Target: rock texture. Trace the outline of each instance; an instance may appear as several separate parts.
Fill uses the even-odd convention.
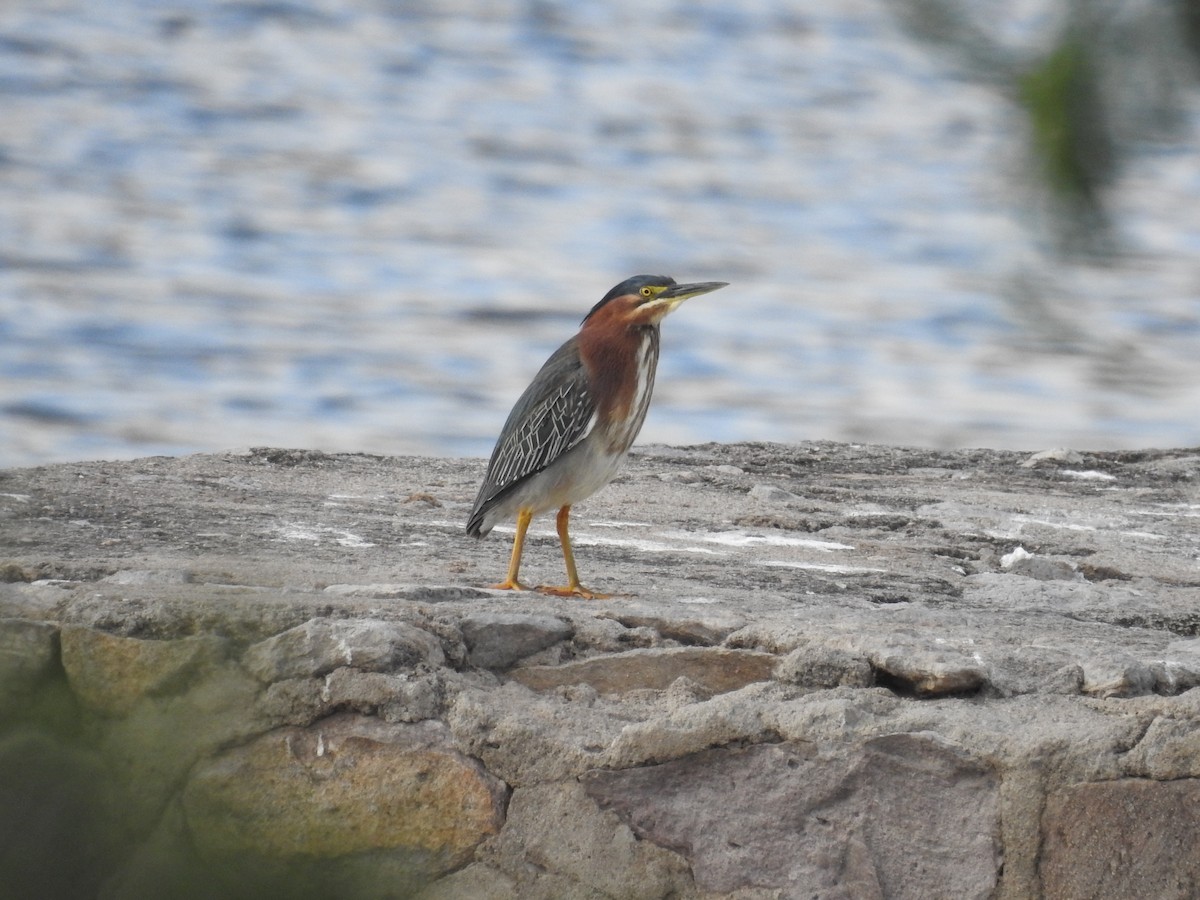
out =
[[[577,558],[586,583],[615,596],[589,602],[487,589],[507,565],[507,533],[477,542],[462,532],[483,463],[274,450],[0,472],[0,882],[36,896],[551,898],[865,898],[1192,897],[1198,892],[1200,777],[1200,451],[1001,453],[808,444],[648,448],[574,517]],[[556,582],[562,561],[549,519],[531,529],[523,571],[533,581]]]
[[[746,886],[782,888],[785,894],[848,898],[902,896],[988,898],[997,884],[1001,859],[999,835],[999,778],[987,767],[963,755],[954,745],[925,734],[893,734],[850,746],[833,743],[788,742],[708,750],[662,764],[615,771],[595,770],[584,779],[589,794],[619,814],[641,838],[681,852],[690,860],[698,888],[727,893]]]
[[[421,865],[438,872],[461,868],[481,839],[500,830],[507,793],[502,784],[456,750],[445,727],[431,721],[410,725],[387,725],[371,718],[342,713],[305,728],[285,728],[269,732],[249,743],[223,752],[195,767],[183,794],[183,808],[202,858],[244,853],[276,858],[342,857],[395,848],[424,857]]]
[[[1042,882],[1047,896],[1058,898],[1120,897],[1150,897],[1179,900],[1200,895],[1200,861],[1195,842],[1200,829],[1200,781],[1194,778],[1181,781],[1160,782],[1129,779],[1116,782],[1078,784],[1051,794],[1044,817],[1044,846],[1041,867]]]

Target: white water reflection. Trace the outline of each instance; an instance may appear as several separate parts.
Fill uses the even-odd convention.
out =
[[[267,445],[371,452],[486,455],[510,405],[540,364],[606,289],[635,272],[732,281],[733,287],[689,304],[665,323],[659,386],[642,442],[844,439],[935,445],[1122,447],[1200,444],[1200,192],[1193,145],[1148,151],[1124,178],[1112,202],[1132,255],[1104,266],[1060,265],[1039,252],[1021,190],[1020,119],[996,90],[960,80],[934,52],[903,35],[883,2],[700,3],[386,2],[63,2],[15,0],[0,13],[0,466]]]

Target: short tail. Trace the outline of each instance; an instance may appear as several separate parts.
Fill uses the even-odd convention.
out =
[[[484,519],[487,509],[488,504],[479,504],[474,510],[466,526],[466,533],[471,536],[478,538],[485,537],[491,528],[484,529]]]

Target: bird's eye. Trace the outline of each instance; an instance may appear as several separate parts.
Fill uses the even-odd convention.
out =
[[[649,287],[643,287],[640,292],[643,297],[650,298],[653,294],[653,290]]]

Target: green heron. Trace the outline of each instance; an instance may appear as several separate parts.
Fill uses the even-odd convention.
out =
[[[538,587],[539,591],[563,596],[602,597],[580,585],[568,532],[570,508],[613,480],[643,424],[651,397],[659,354],[661,320],[685,300],[727,286],[724,282],[677,284],[671,277],[642,275],[627,279],[610,290],[585,316],[579,332],[553,353],[515,404],[499,436],[466,529],[468,534],[482,538],[498,523],[516,517],[516,532],[506,580],[494,588],[524,590],[518,576],[526,533],[533,516],[557,508],[557,529],[568,574],[565,587]]]

